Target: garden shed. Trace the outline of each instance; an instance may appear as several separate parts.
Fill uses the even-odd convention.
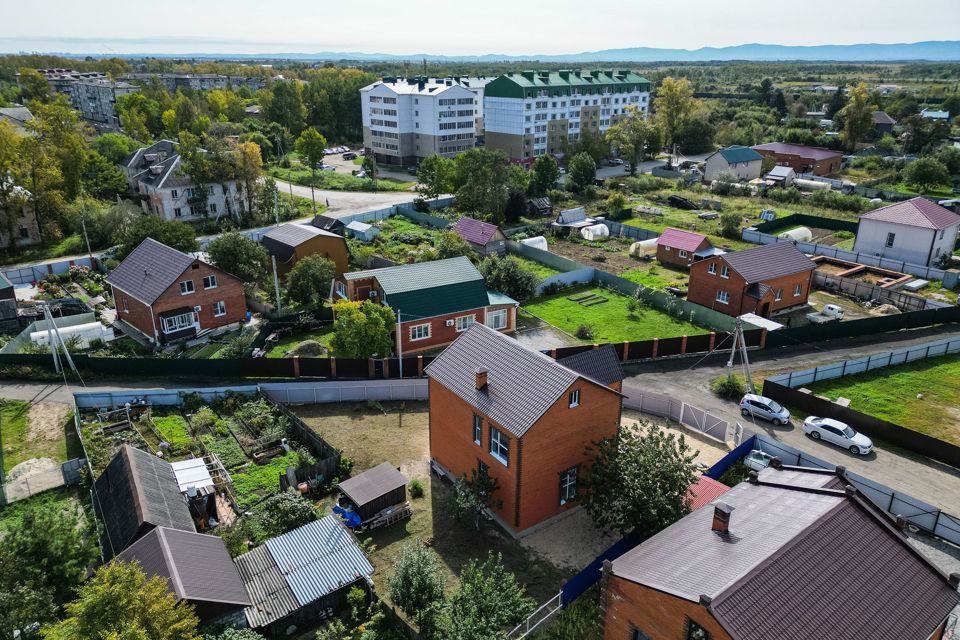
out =
[[[486,256],[494,254],[501,255],[506,254],[506,237],[497,225],[467,217],[463,217],[458,220],[452,229],[467,241],[475,252],[482,256]]]
[[[340,483],[339,488],[344,497],[352,503],[353,510],[360,516],[362,522],[366,522],[388,507],[406,502],[406,490],[407,478],[389,462],[385,462],[377,466]]]
[[[374,240],[380,232],[380,229],[371,225],[358,221],[352,221],[345,227],[349,235],[364,243],[368,243]]]

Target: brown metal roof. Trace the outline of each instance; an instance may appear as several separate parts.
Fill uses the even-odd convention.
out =
[[[793,274],[815,270],[816,264],[790,242],[778,242],[739,251],[724,254],[718,258],[724,261],[749,284],[758,283]]]
[[[764,144],[756,145],[750,148],[759,151],[769,151],[776,154],[795,155],[801,158],[818,161],[842,156],[842,152],[824,148],[812,147],[789,143],[774,142]]]
[[[623,381],[624,377],[623,371],[615,349],[610,345],[605,345],[598,348],[585,351],[556,360],[561,364],[587,377],[609,386],[614,383]]]
[[[705,235],[683,230],[667,227],[657,239],[656,244],[690,252],[691,253],[696,252],[707,239]]]
[[[146,238],[107,276],[107,283],[122,290],[149,306],[172,285],[178,280],[195,259],[187,254],[166,245],[151,238]]]
[[[906,201],[885,206],[860,216],[861,220],[873,220],[937,230],[949,228],[960,223],[960,215],[949,210],[922,197],[917,197]]]
[[[377,466],[344,481],[339,484],[340,490],[358,506],[362,506],[407,484],[407,478],[389,462],[385,462]]]

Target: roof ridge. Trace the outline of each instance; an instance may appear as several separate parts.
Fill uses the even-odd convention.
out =
[[[158,526],[155,529],[166,564],[169,569],[170,576],[169,577],[177,594],[182,598],[186,598],[186,592],[181,579],[179,573],[173,554],[166,536],[166,527]]]

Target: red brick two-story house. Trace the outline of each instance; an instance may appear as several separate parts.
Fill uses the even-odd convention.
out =
[[[521,533],[578,504],[578,485],[593,459],[586,448],[592,443],[615,434],[620,421],[622,396],[615,388],[620,382],[619,366],[588,362],[589,356],[574,363],[605,375],[611,386],[520,345],[516,340],[479,324],[470,328],[425,368],[429,379],[430,416],[429,437],[432,462],[451,477],[471,476],[472,471],[482,467],[499,484],[492,512],[509,533]],[[596,356],[602,359],[614,354],[598,348]]]
[[[960,574],[944,575],[911,542],[903,532],[905,521],[886,512],[853,488],[843,476],[826,470],[786,466],[767,469],[698,509],[604,566],[601,582],[600,624],[602,640],[870,640],[883,639],[941,640],[951,611],[957,606]]]
[[[789,242],[780,242],[707,258],[691,265],[687,300],[735,317],[749,312],[767,318],[782,310],[806,304],[811,287],[816,264]]]
[[[509,332],[515,331],[517,302],[507,296],[487,289],[482,275],[466,256],[449,259],[403,265],[342,274],[333,281],[331,297],[334,302],[344,299],[354,301],[372,300],[392,308],[397,316],[399,332],[395,337],[395,352],[405,355],[442,347],[450,343],[474,324],[482,324],[498,331]]]
[[[245,320],[246,308],[242,281],[234,276],[203,261],[147,237],[107,276],[107,283],[111,285],[118,318],[157,343],[195,337]]]

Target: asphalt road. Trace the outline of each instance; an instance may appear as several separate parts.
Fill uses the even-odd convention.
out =
[[[412,201],[417,195],[412,192],[358,192],[323,190],[316,189],[314,193],[317,204],[329,204],[328,215],[335,217],[339,215],[348,215],[388,207],[393,205]],[[281,193],[289,193],[310,199],[311,195],[310,187],[295,185],[276,179],[275,181]]]
[[[814,441],[805,435],[800,425],[806,416],[795,416],[792,424],[786,427],[777,427],[767,422],[741,417],[737,403],[720,399],[709,390],[711,380],[726,373],[727,353],[708,357],[702,361],[687,359],[665,360],[627,367],[627,384],[670,395],[732,422],[740,422],[747,431],[764,433],[794,447],[833,464],[844,465],[852,471],[905,492],[951,513],[960,513],[960,470],[939,463],[881,442],[876,444],[874,452],[867,456],[859,456],[829,444]],[[960,335],[960,331],[935,328],[886,335],[840,340],[780,349],[750,352],[750,357],[753,371],[762,375],[807,368],[853,357],[858,357],[954,335]],[[736,367],[739,373],[739,358]]]

